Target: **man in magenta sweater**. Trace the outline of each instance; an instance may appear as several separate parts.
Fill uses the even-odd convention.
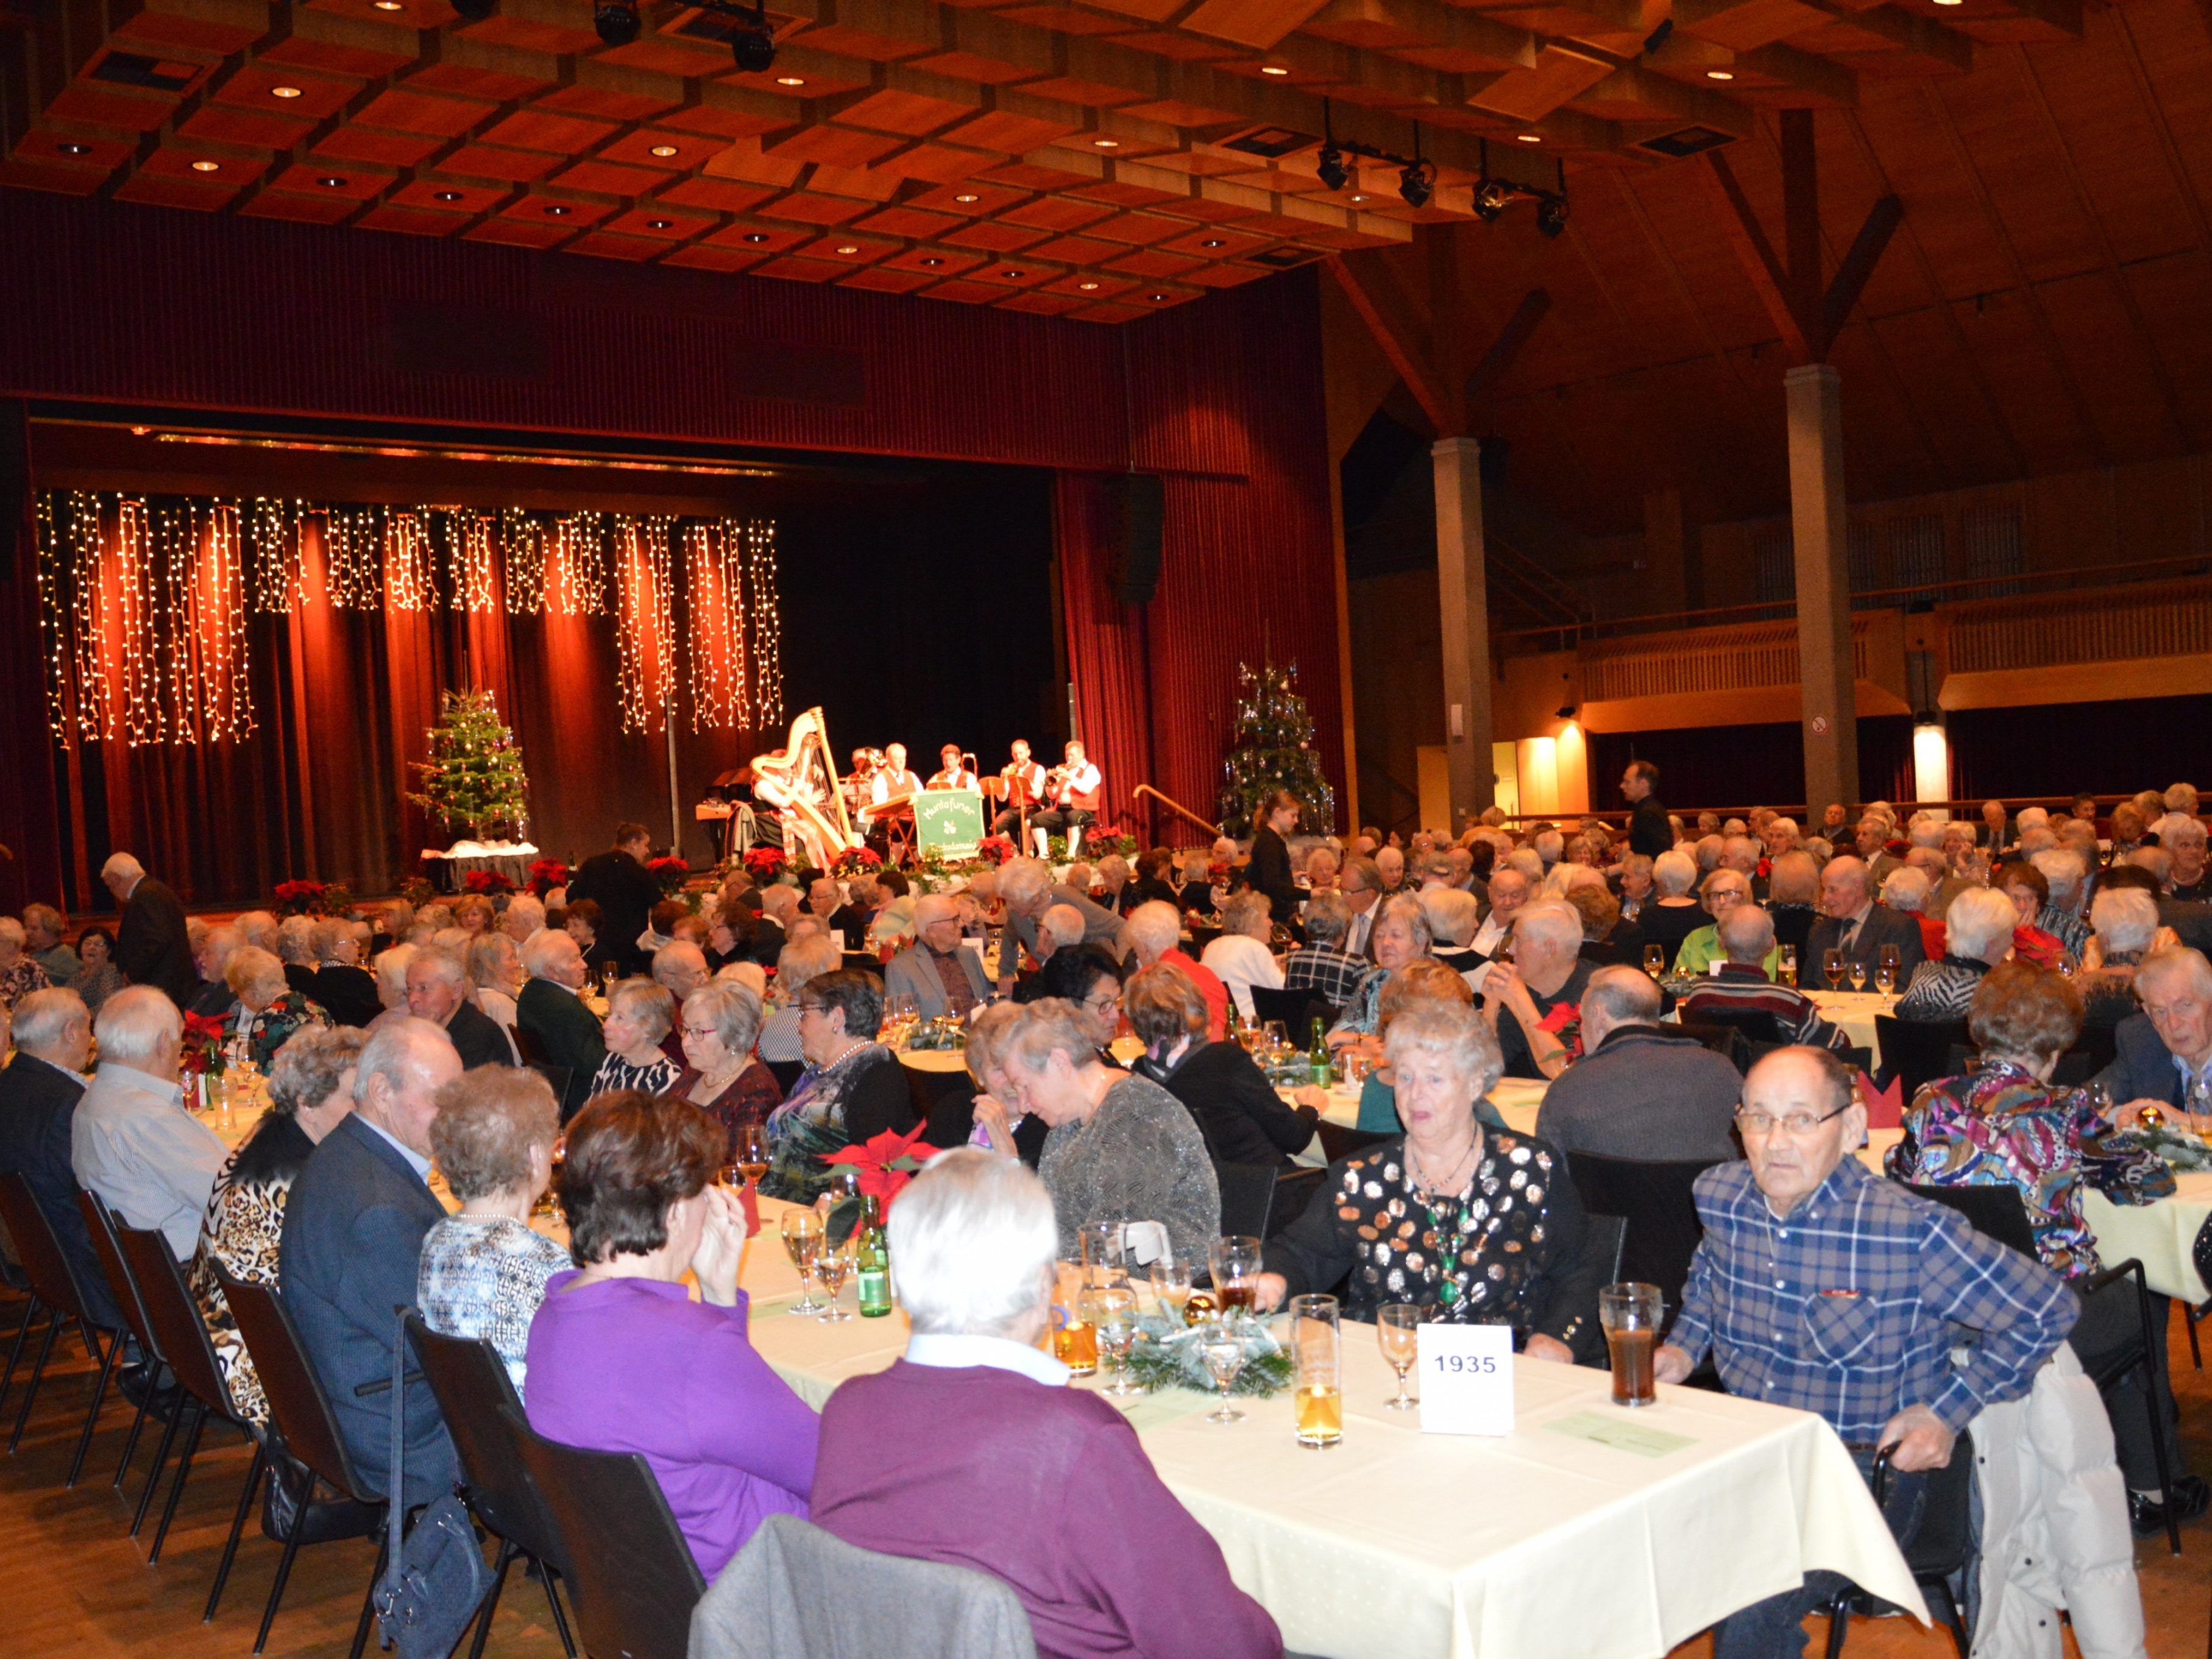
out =
[[[992,1572],[1012,1585],[1028,1612],[1039,1655],[1057,1659],[1280,1659],[1283,1642],[1269,1613],[1232,1583],[1219,1548],[1162,1484],[1127,1420],[1103,1398],[1066,1388],[1067,1370],[1035,1346],[1048,1317],[1058,1251],[1052,1198],[1024,1165],[975,1149],[942,1156],[899,1195],[888,1219],[896,1286],[914,1327],[906,1356],[885,1371],[843,1382],[824,1407],[811,1504],[812,1522],[857,1547]]]

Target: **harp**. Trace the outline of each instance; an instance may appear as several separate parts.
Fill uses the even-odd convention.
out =
[[[787,840],[796,839],[815,868],[828,872],[842,854],[860,845],[847,809],[820,708],[807,710],[793,721],[786,748],[752,758],[756,798],[781,810]]]

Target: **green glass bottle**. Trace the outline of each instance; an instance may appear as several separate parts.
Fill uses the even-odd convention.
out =
[[[890,1270],[890,1253],[878,1199],[871,1194],[863,1197],[860,1238],[855,1253],[858,1309],[863,1317],[887,1316],[893,1306]]]
[[[1312,1021],[1310,1057],[1313,1084],[1326,1090],[1333,1082],[1333,1064],[1322,1020],[1317,1018]]]

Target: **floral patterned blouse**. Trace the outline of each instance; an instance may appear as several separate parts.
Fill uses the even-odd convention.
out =
[[[271,1001],[259,1014],[248,1016],[240,1009],[240,1017],[245,1022],[243,1031],[254,1066],[265,1075],[277,1051],[303,1026],[329,1026],[331,1019],[322,1006],[295,990],[288,990]]]
[[[33,992],[49,988],[52,982],[44,968],[27,953],[21,953],[8,969],[0,971],[0,1006],[11,1012],[21,999]]]
[[[2094,1236],[2084,1218],[2082,1194],[2085,1181],[2116,1203],[2144,1205],[2176,1190],[2172,1173],[2160,1159],[2104,1120],[2082,1091],[2057,1093],[2020,1067],[1996,1061],[1967,1074],[1924,1085],[1903,1119],[1903,1139],[1887,1154],[1886,1173],[1902,1182],[1930,1185],[2010,1185],[2021,1193],[2043,1264],[2068,1279],[2095,1273],[2100,1267]]]
[[[1415,1188],[1402,1136],[1333,1164],[1322,1191],[1299,1219],[1266,1246],[1266,1267],[1285,1276],[1289,1295],[1326,1291],[1348,1273],[1344,1316],[1368,1322],[1385,1303],[1414,1303],[1437,1322],[1510,1324],[1517,1349],[1539,1333],[1587,1351],[1595,1331],[1595,1299],[1602,1264],[1586,1259],[1584,1216],[1562,1154],[1536,1138],[1487,1128],[1461,1191],[1424,1198]]]

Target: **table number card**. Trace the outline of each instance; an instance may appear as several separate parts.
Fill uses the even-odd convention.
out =
[[[1417,1337],[1421,1428],[1426,1432],[1504,1436],[1514,1431],[1513,1353],[1510,1326],[1423,1323],[1417,1328]]]

